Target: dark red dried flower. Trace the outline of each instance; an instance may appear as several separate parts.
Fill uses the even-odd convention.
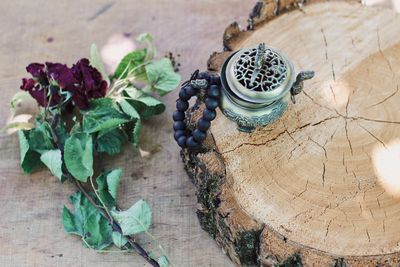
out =
[[[108,85],[106,81],[102,79],[102,77],[99,71],[91,66],[88,59],[84,58],[79,60],[79,61],[71,67],[75,78],[79,81],[79,86],[74,89],[73,99],[77,106],[81,108],[81,109],[85,109],[89,107],[89,99],[104,97],[106,93]]]
[[[42,84],[48,84],[48,82],[44,64],[36,63],[30,63],[26,68],[27,72],[29,72],[35,80]]]
[[[46,62],[47,76],[48,74],[49,79],[52,78],[57,83],[60,88],[70,91],[74,91],[74,87],[78,85],[78,80],[76,80],[71,69],[66,66],[68,65],[58,63],[54,63]]]
[[[48,105],[49,100],[50,102],[50,106],[56,105],[65,101],[66,94],[61,94],[61,90],[65,91],[69,91],[72,95],[73,104],[81,109],[85,109],[89,108],[89,99],[104,97],[108,86],[106,81],[102,79],[102,77],[99,71],[91,66],[88,59],[84,58],[80,60],[70,68],[64,64],[47,62],[44,64],[36,63],[32,63],[26,68],[33,78],[24,78],[22,81],[21,89],[29,92],[33,98],[35,98],[39,105],[44,106]]]

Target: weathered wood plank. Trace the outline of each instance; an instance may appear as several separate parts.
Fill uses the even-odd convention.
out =
[[[133,38],[139,33],[147,31],[154,34],[159,53],[173,52],[179,62],[182,76],[186,77],[196,68],[206,68],[206,60],[211,50],[220,50],[222,46],[221,35],[226,25],[233,19],[245,19],[255,1],[197,1],[175,0],[168,1],[156,0],[134,1],[1,1],[0,6],[0,88],[2,93],[0,109],[0,125],[4,124],[8,116],[8,102],[12,95],[19,90],[20,78],[26,75],[25,66],[32,61],[65,61],[71,64],[81,57],[87,56],[92,42],[102,46],[116,33],[131,33]],[[46,266],[145,266],[145,262],[137,255],[99,254],[82,247],[79,239],[64,233],[61,222],[61,207],[68,202],[68,196],[74,191],[72,186],[62,185],[45,170],[29,176],[23,174],[19,167],[19,150],[16,136],[8,136],[1,134],[0,139],[0,265],[5,267]],[[142,197],[151,204],[154,214],[154,225],[152,232],[166,249],[175,266],[231,266],[231,262],[200,227],[195,212],[196,199],[194,188],[183,169],[178,147],[173,141],[170,117],[177,94],[166,97],[168,108],[164,114],[145,123],[143,138],[143,148],[154,152],[149,158],[140,158],[138,153],[127,148],[122,156],[110,161],[108,157],[103,160],[104,167],[121,166],[124,172],[120,194],[120,204],[126,207]]]

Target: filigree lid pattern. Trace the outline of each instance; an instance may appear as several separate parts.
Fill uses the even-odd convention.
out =
[[[264,60],[265,60],[263,65],[256,77],[255,81],[252,84],[251,77],[256,68],[255,63],[256,62],[257,48],[253,48],[242,52],[236,60],[234,66],[234,75],[237,80],[241,84],[246,88],[253,91],[263,92],[272,91],[278,87],[284,82],[287,77],[288,71],[287,66],[283,58],[276,52],[269,48],[265,50]]]

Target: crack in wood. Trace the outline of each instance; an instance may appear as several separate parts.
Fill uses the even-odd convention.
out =
[[[335,105],[337,105],[336,94],[334,92],[332,85],[329,85],[331,93],[332,93],[334,99]]]
[[[304,215],[302,214],[306,214],[313,210],[311,207],[310,209],[308,209],[299,213],[294,216],[294,219],[297,220],[299,216]]]
[[[327,47],[328,49],[328,44],[326,36],[324,32],[324,30],[325,29],[321,28],[321,31],[323,38],[325,46],[325,54],[326,62],[328,62],[328,52]]]
[[[397,85],[397,87],[396,91],[391,94],[387,97],[375,104],[369,106],[366,108],[370,108],[381,104],[385,102],[397,94],[399,90],[399,85]]]
[[[348,123],[346,119],[345,121],[345,131],[346,139],[347,139],[351,154],[353,155],[353,149],[348,133]],[[347,168],[346,171],[347,173]]]
[[[393,75],[394,75],[394,74],[391,63],[390,62],[388,58],[387,58],[382,50],[381,45],[381,41],[379,31],[379,29],[377,29],[377,34],[378,48],[380,53],[385,60],[389,68]]]
[[[368,241],[371,242],[370,234],[369,233],[368,229],[366,229],[366,234],[368,238]]]
[[[376,136],[371,132],[367,129],[361,125],[358,126],[361,127],[363,129],[369,134],[376,140],[382,144],[385,149],[388,149],[386,145],[381,139]]]
[[[298,198],[305,193],[308,189],[309,180],[307,178],[306,184],[304,190],[300,192],[300,193],[295,196],[294,196],[292,200],[294,200]]]
[[[339,118],[339,116],[333,116],[324,119],[320,121],[313,123],[307,123],[300,126],[296,128],[292,131],[290,132],[286,129],[273,137],[264,142],[258,143],[246,142],[239,145],[232,149],[221,152],[222,155],[232,152],[244,146],[263,146],[271,142],[273,142],[279,139],[282,135],[286,134],[291,135],[309,126],[317,126],[323,123],[333,119]]]
[[[336,81],[336,76],[334,68],[334,64],[332,62],[331,67],[332,73],[333,81]]]
[[[326,141],[324,145],[322,145],[317,142],[310,137],[309,138],[310,142],[311,141],[319,147],[324,151],[324,154],[326,161],[328,160],[327,155],[327,151],[325,147],[328,141]]]
[[[326,228],[325,239],[328,235],[331,224],[334,219],[331,219],[328,224]]]

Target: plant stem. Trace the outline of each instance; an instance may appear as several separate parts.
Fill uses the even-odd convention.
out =
[[[74,184],[77,188],[89,201],[106,219],[110,224],[112,226],[113,230],[118,232],[123,235],[121,227],[111,218],[101,209],[99,208],[94,200],[86,190],[83,186],[81,182],[69,175]],[[155,260],[151,258],[148,254],[141,246],[141,245],[136,242],[132,236],[129,236],[128,239],[129,244],[134,248],[137,253],[141,256],[149,263],[153,266],[155,267],[159,267],[159,264]]]
[[[103,201],[100,197],[97,191],[97,190],[94,185],[93,181],[93,177],[91,175],[90,177],[90,182],[93,190],[96,196],[100,202],[103,208],[107,214],[109,218],[113,221],[113,218],[110,213],[107,207]]]
[[[75,186],[89,201],[102,215],[110,224],[114,230],[123,235],[122,230],[118,223],[115,222],[111,216],[103,211],[103,209],[99,207],[95,201],[90,194],[89,194],[80,181],[76,180],[64,167],[63,172],[68,178]],[[150,264],[154,267],[160,267],[157,261],[151,258],[145,249],[141,245],[136,242],[132,236],[129,236],[128,239],[129,244],[133,247],[136,252],[141,256]],[[58,115],[56,115],[52,118],[52,122],[50,124],[51,132],[53,141],[61,151],[62,155],[63,155],[64,148],[59,144],[57,135],[55,130],[58,120]]]

